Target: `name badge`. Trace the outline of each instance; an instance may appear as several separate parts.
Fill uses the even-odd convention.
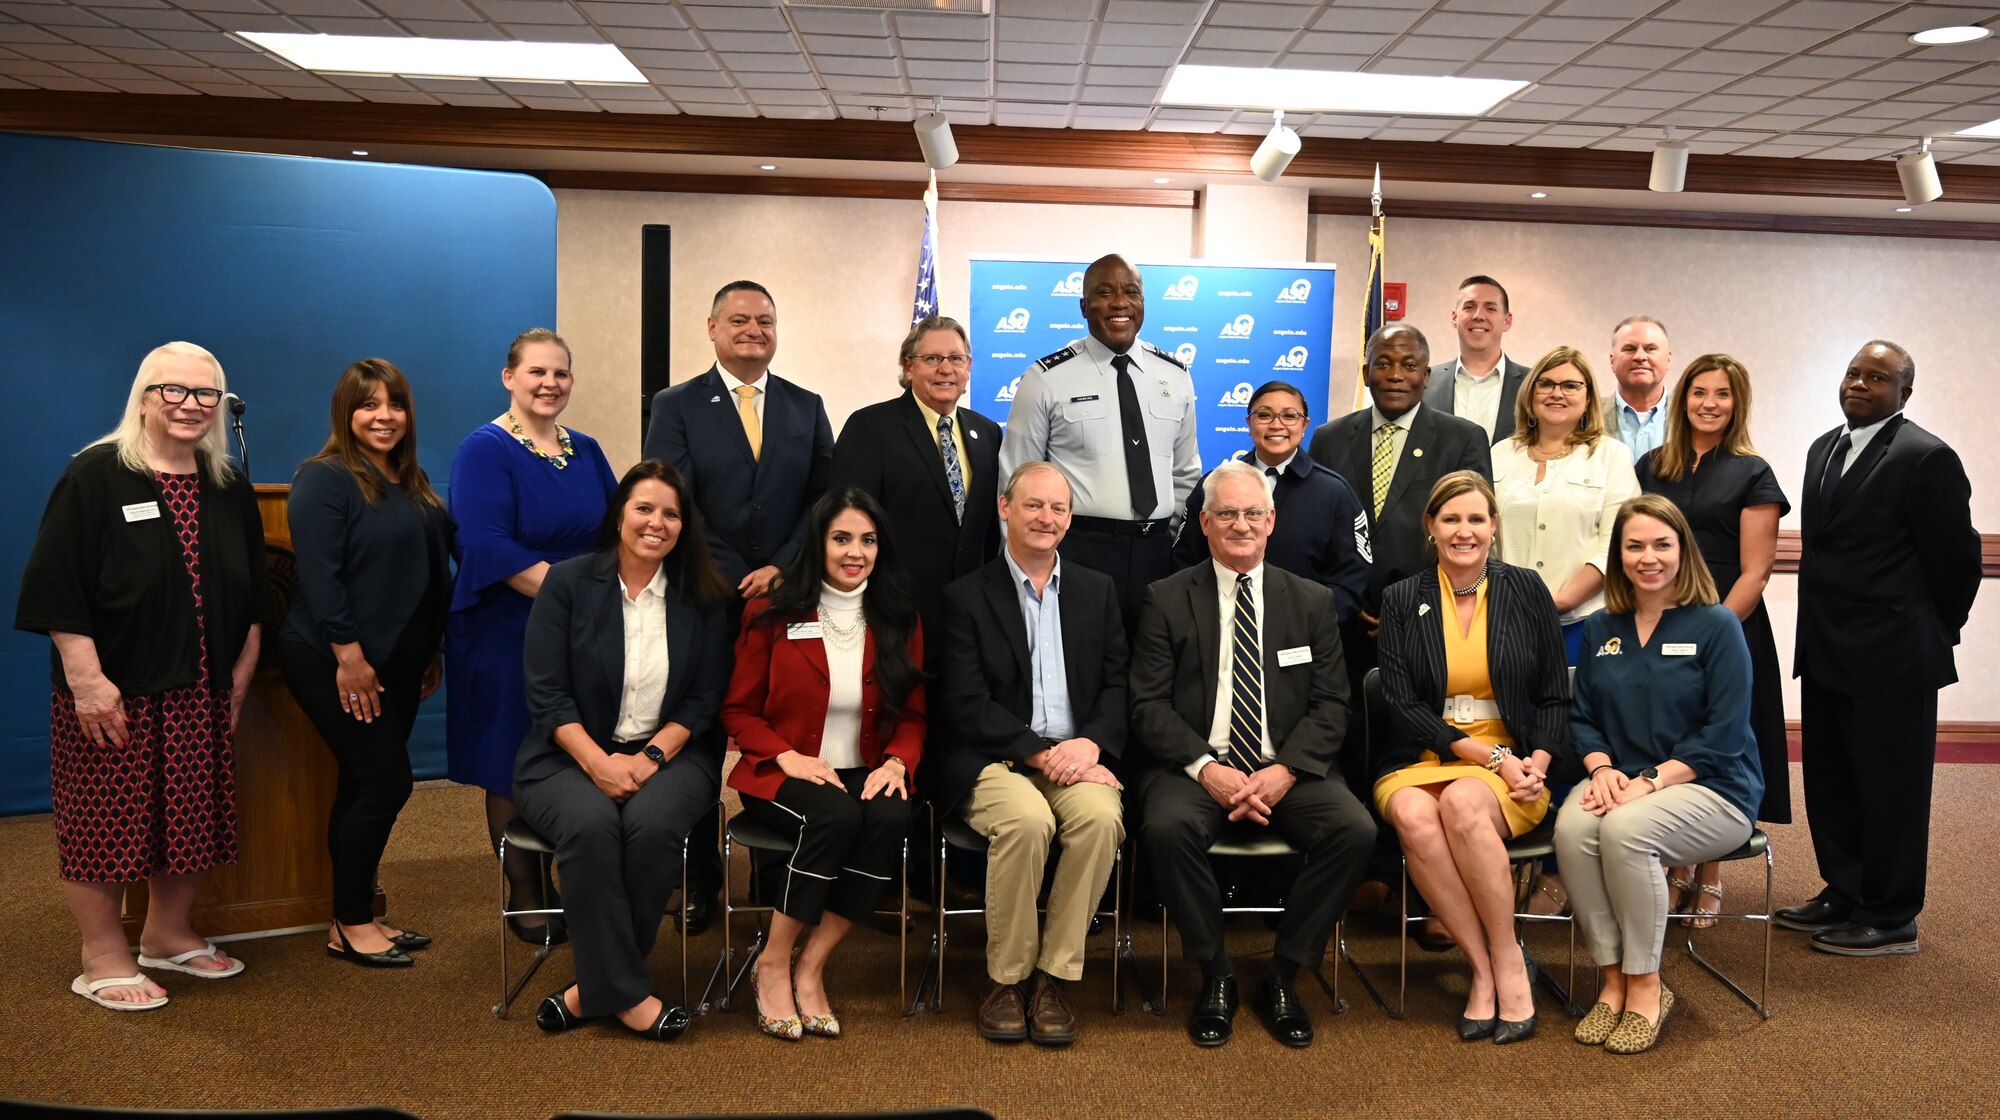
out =
[[[1312,652],[1310,646],[1300,646],[1281,650],[1277,654],[1277,661],[1280,667],[1289,667],[1309,663],[1312,659]]]
[[[1100,399],[1099,395],[1095,394],[1079,396],[1070,398],[1070,403],[1083,403],[1096,401]]]
[[[127,523],[157,519],[163,515],[158,503],[154,501],[138,502],[121,506],[124,519]]]
[[[1662,645],[1662,655],[1667,656],[1694,656],[1698,649],[1695,643],[1667,643]]]
[[[823,639],[822,624],[817,621],[788,624],[787,629],[787,637],[792,640],[817,639]]]

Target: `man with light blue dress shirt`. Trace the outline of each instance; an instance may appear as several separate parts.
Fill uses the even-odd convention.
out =
[[[1629,448],[1635,462],[1664,442],[1666,389],[1671,370],[1672,356],[1666,330],[1659,320],[1647,315],[1630,315],[1615,327],[1609,361],[1618,391],[1607,395],[1604,406],[1605,430]]]
[[[1007,537],[1002,556],[945,588],[939,675],[932,693],[933,720],[949,730],[936,738],[925,759],[926,787],[944,821],[957,814],[989,844],[986,892],[987,968],[994,985],[977,1012],[978,1031],[989,1040],[1064,1045],[1076,1039],[1076,1020],[1063,986],[1081,977],[1088,928],[1123,838],[1121,784],[1113,769],[1126,741],[1127,649],[1112,580],[1057,553],[1072,523],[1073,488],[1063,472],[1044,460],[1017,466],[997,504]],[[1053,840],[1061,842],[1044,921],[1038,923],[1037,904]]]

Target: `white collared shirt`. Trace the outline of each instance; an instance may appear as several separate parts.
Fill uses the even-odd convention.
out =
[[[1467,371],[1461,358],[1456,361],[1453,373],[1454,377],[1453,414],[1478,424],[1484,430],[1490,445],[1498,422],[1506,362],[1504,352],[1492,369],[1484,376],[1475,376]]]
[[[747,384],[756,390],[752,398],[752,405],[758,418],[761,429],[765,416],[765,404],[768,397],[768,385],[770,374],[768,369],[752,382],[744,382],[718,364],[717,368],[720,373],[727,391],[731,394],[730,404],[740,412],[740,395],[735,392],[738,386]]]
[[[1217,580],[1219,638],[1216,701],[1207,740],[1217,757],[1198,758],[1185,769],[1190,777],[1199,780],[1200,771],[1211,761],[1229,765],[1223,758],[1229,749],[1233,680],[1233,660],[1231,653],[1236,610],[1238,572],[1213,559],[1211,563]],[[1265,601],[1263,579],[1266,566],[1261,563],[1249,572],[1251,593],[1258,621],[1260,645],[1267,645]],[[1266,674],[1265,700],[1260,737],[1260,754],[1264,761],[1273,762],[1276,758],[1269,731],[1269,678]]]
[[[1841,469],[1843,475],[1850,470],[1875,437],[1879,434],[1889,421],[1903,414],[1900,409],[1896,413],[1879,421],[1861,428],[1848,430],[1846,434],[1850,441],[1850,449]]]
[[[1412,426],[1422,406],[1420,402],[1392,421],[1399,427],[1391,438],[1391,456],[1388,482],[1392,485],[1396,469],[1404,453]],[[1370,440],[1368,450],[1372,470],[1375,436],[1384,425],[1392,422],[1379,408],[1371,405]],[[1362,480],[1356,488],[1363,496],[1364,503],[1368,502],[1366,495],[1370,493],[1374,481],[1372,477]]]
[[[660,720],[668,682],[669,662],[664,594],[667,582],[663,564],[634,600],[626,591],[621,577],[614,575],[620,589],[624,647],[623,679],[618,716],[612,737],[620,743],[649,738],[661,728]]]

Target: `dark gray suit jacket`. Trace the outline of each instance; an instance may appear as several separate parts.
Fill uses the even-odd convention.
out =
[[[515,784],[547,777],[574,763],[551,736],[557,727],[577,722],[600,748],[611,749],[626,672],[621,581],[617,577],[615,553],[591,552],[551,566],[531,609],[524,645],[526,698],[533,724],[516,757]],[[678,722],[693,732],[685,751],[704,753],[718,780],[724,745],[716,718],[732,665],[730,646],[732,633],[721,612],[703,613],[669,584],[665,597],[669,677],[657,726]]]
[[[1214,752],[1207,741],[1217,698],[1219,664],[1224,638],[1220,631],[1217,578],[1214,563],[1200,563],[1150,585],[1134,638],[1130,681],[1134,733],[1157,765],[1141,782],[1166,769],[1180,769]],[[1264,612],[1260,629],[1264,670],[1266,722],[1279,763],[1312,777],[1326,777],[1335,767],[1351,714],[1350,691],[1331,590],[1266,563],[1263,568]],[[1309,661],[1281,667],[1279,651],[1309,648]]]
[[[1516,428],[1514,418],[1517,397],[1529,371],[1528,367],[1514,361],[1503,354],[1502,387],[1491,443],[1496,444],[1511,436]],[[1445,414],[1455,415],[1455,370],[1457,359],[1432,366],[1424,401],[1425,405]]]

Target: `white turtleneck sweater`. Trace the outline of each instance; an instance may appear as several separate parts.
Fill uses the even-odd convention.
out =
[[[861,616],[863,596],[867,585],[865,581],[853,591],[843,592],[822,581],[819,612],[829,672],[828,706],[821,740],[820,759],[836,770],[864,766],[859,749],[863,712],[863,659],[865,635],[860,636],[849,649],[838,648],[828,632],[828,624],[846,629],[854,626]]]

